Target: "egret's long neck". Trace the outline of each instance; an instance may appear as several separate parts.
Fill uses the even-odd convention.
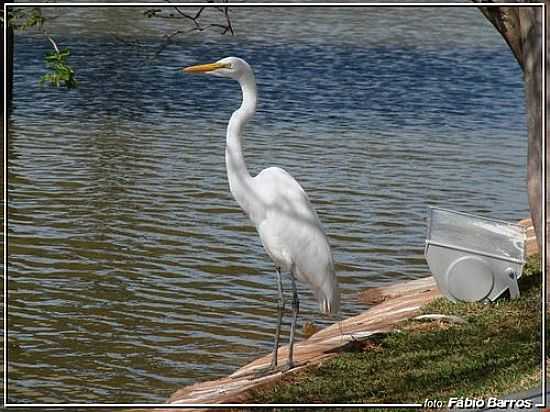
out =
[[[239,109],[234,112],[229,122],[227,130],[226,151],[226,164],[230,188],[236,200],[247,213],[249,206],[245,200],[246,194],[251,189],[250,184],[251,176],[247,168],[242,149],[242,133],[245,125],[253,116],[256,109],[257,95],[254,74],[251,72],[242,77],[239,81],[242,91],[242,103]]]

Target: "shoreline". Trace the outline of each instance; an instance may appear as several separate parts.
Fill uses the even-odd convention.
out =
[[[166,402],[172,404],[233,404],[246,403],[251,390],[270,385],[289,375],[308,367],[319,365],[326,360],[335,357],[348,347],[375,335],[386,334],[397,328],[399,322],[413,318],[424,305],[441,296],[437,288],[434,278],[430,275],[419,279],[397,283],[389,286],[368,289],[358,294],[358,299],[373,306],[366,311],[333,324],[317,332],[308,338],[295,344],[295,357],[296,367],[289,371],[283,372],[279,371],[259,378],[254,377],[254,370],[270,364],[271,352],[247,364],[228,376],[186,386],[173,393]],[[526,256],[530,256],[538,252],[535,235],[530,219],[523,219],[519,223],[527,227]],[[288,345],[280,346],[279,355],[282,361],[287,358]],[[179,410],[172,408],[159,408],[156,412],[165,412]],[[207,406],[194,409],[185,408],[180,410],[210,410]]]

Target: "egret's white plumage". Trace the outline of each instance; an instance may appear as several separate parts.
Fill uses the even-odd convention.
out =
[[[265,249],[276,265],[287,272],[292,270],[297,279],[309,285],[319,302],[321,313],[336,313],[339,308],[339,294],[336,282],[333,259],[329,244],[316,213],[312,207],[305,192],[292,176],[282,169],[273,167],[264,170],[253,179],[259,197],[265,206],[262,218],[258,221],[254,221]]]
[[[308,196],[295,179],[283,169],[276,167],[266,168],[253,178],[250,174],[245,163],[242,148],[242,132],[245,125],[255,113],[257,98],[256,84],[253,71],[244,60],[234,57],[227,57],[215,63],[190,67],[183,70],[190,73],[199,72],[232,78],[240,83],[243,97],[241,107],[234,112],[228,124],[226,142],[226,166],[231,193],[256,227],[264,247],[276,266],[280,286],[279,269],[290,273],[294,292],[293,312],[294,316],[291,332],[289,363],[292,367],[292,348],[296,316],[298,311],[298,301],[293,277],[309,285],[320,305],[321,313],[338,313],[340,300],[332,253],[327,239],[316,212],[311,205]],[[274,367],[277,361],[276,356],[282,311],[280,312],[274,354]],[[280,300],[283,298],[280,288]]]

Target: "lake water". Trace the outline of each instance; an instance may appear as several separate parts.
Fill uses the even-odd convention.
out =
[[[14,105],[8,132],[9,244],[9,402],[161,402],[182,385],[225,375],[271,349],[276,295],[275,274],[256,233],[229,193],[224,163],[225,126],[240,97],[239,85],[231,80],[181,74],[175,68],[235,55],[245,58],[255,68],[260,96],[257,116],[246,129],[245,154],[253,175],[268,166],[282,166],[302,184],[317,209],[333,248],[342,294],[342,317],[367,309],[355,299],[356,291],[426,275],[428,271],[423,255],[427,206],[438,206],[514,222],[527,216],[526,177],[526,132],[521,71],[503,40],[476,8],[281,8],[233,7],[234,37],[209,31],[182,36],[155,57],[162,35],[176,28],[172,21],[142,18],[143,8],[91,8],[49,9],[47,15],[59,16],[46,26],[61,47],[70,47],[80,87],[70,91],[38,86],[48,41],[36,32],[16,34]],[[305,321],[327,324],[308,289],[300,286],[302,300],[299,330]],[[218,23],[222,16],[210,8],[207,18]]]

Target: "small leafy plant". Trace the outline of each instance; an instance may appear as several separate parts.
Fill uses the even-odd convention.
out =
[[[70,89],[76,87],[78,83],[75,78],[75,72],[68,63],[68,59],[70,55],[70,50],[66,49],[60,50],[52,37],[45,31],[44,26],[46,19],[42,14],[40,7],[22,8],[12,8],[8,11],[7,16],[8,23],[11,29],[21,31],[35,29],[45,35],[55,50],[47,53],[44,57],[45,64],[49,72],[42,76],[40,80],[41,85],[47,84],[57,87],[64,86]],[[5,24],[3,12],[0,16],[1,25]]]
[[[44,59],[46,65],[50,72],[41,77],[40,83],[42,86],[45,82],[56,87],[64,86],[70,89],[74,88],[79,84],[75,78],[75,72],[68,64],[67,60],[70,55],[70,49],[59,50],[56,46],[55,50],[47,53]]]

